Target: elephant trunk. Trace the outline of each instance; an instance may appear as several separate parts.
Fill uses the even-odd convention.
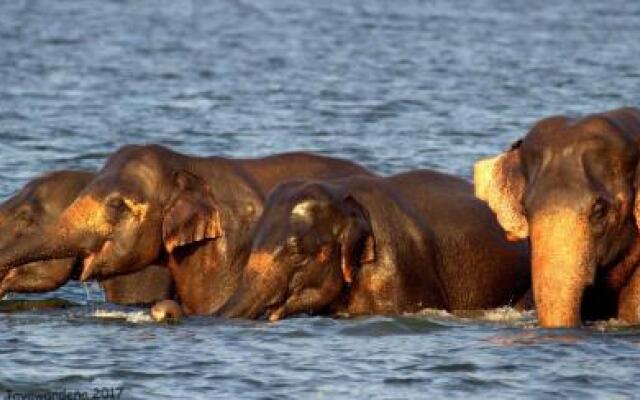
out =
[[[23,240],[19,243],[9,248],[0,250],[0,276],[7,274],[10,270],[32,262],[73,257],[75,253],[74,249],[66,246],[60,246],[52,240],[46,240],[43,234],[43,238],[34,238],[27,240]]]
[[[73,233],[66,226],[61,224],[49,231],[23,237],[19,242],[10,246],[0,249],[0,276],[3,276],[13,269],[29,263],[58,259],[73,258],[84,255],[91,247],[95,241],[95,237],[82,232]]]
[[[272,257],[267,253],[253,253],[249,259],[242,278],[242,282],[234,294],[226,304],[220,309],[220,315],[230,318],[241,318],[256,319],[261,317],[273,307],[283,302],[286,291],[288,287],[288,282],[285,275],[281,273],[274,273],[278,268]]]
[[[583,294],[586,287],[594,282],[595,274],[595,262],[593,258],[593,246],[587,218],[568,208],[562,208],[535,214],[531,225],[532,267],[532,277],[535,301],[540,325],[544,327],[575,327],[581,324],[581,306]]]
[[[225,305],[221,308],[220,313],[221,316],[229,318],[240,318],[255,319],[260,317],[261,311],[259,306],[260,300],[257,293],[252,293],[251,289],[245,289],[243,284]]]

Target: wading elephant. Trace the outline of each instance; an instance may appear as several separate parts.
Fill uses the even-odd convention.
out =
[[[495,157],[479,161],[475,166],[476,193],[494,210],[501,224],[511,237],[516,239],[529,238],[532,250],[532,278],[535,302],[540,324],[545,327],[572,327],[580,324],[581,318],[586,319],[617,317],[630,322],[638,322],[640,317],[640,272],[636,267],[640,259],[640,245],[638,225],[640,214],[639,173],[640,110],[625,108],[576,119],[560,116],[543,119],[509,150]]]
[[[514,305],[523,298],[530,286],[528,246],[526,242],[512,243],[507,240],[490,209],[473,195],[473,185],[461,179],[432,171],[420,170],[388,177],[356,176],[332,180],[287,182],[277,187],[269,196],[262,216],[256,227],[249,257],[237,292],[221,310],[222,315],[228,317],[260,318],[264,316],[273,321],[298,313],[337,315],[392,314],[417,311],[425,307],[458,310],[491,308],[503,305]]]
[[[0,255],[32,237],[42,236],[46,241],[46,235],[56,222],[60,214],[93,179],[95,174],[79,171],[58,171],[32,180],[20,191],[0,206]],[[52,291],[64,285],[67,281],[78,277],[80,269],[76,258],[71,257],[38,262],[22,265],[0,276],[0,298],[9,293],[28,293]],[[159,266],[150,266],[137,273],[105,280],[101,282],[107,301],[120,304],[148,304],[171,297],[172,289],[171,277],[167,269]]]
[[[216,311],[235,290],[243,258],[248,252],[253,225],[262,212],[264,195],[276,184],[290,178],[327,177],[369,173],[366,169],[348,161],[304,153],[290,153],[255,159],[231,159],[219,157],[191,157],[157,145],[124,147],[111,156],[95,178],[60,216],[45,240],[39,235],[24,240],[10,251],[0,253],[0,267],[5,269],[31,261],[72,256],[83,258],[82,280],[104,278],[134,272],[154,262],[168,267],[174,280],[178,297],[185,314],[210,314]]]

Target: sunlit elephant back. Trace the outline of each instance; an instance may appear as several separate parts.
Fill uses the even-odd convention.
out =
[[[484,309],[502,306],[516,306],[530,287],[528,246],[526,242],[509,243],[490,209],[473,195],[473,186],[462,179],[433,171],[417,170],[385,178],[355,176],[336,180],[288,182],[279,186],[269,196],[262,216],[257,225],[240,287],[220,312],[227,317],[259,318],[263,316],[273,321],[295,314],[362,315],[415,312],[425,308],[456,310]]]
[[[103,167],[72,203],[64,210],[48,232],[47,239],[35,237],[0,254],[0,267],[9,269],[29,261],[73,256],[82,259],[82,280],[109,278],[138,271],[148,265],[158,263],[169,268],[184,310],[188,314],[211,314],[233,291],[238,272],[235,263],[242,259],[254,221],[261,215],[265,194],[276,184],[292,177],[335,176],[370,173],[364,168],[349,161],[305,153],[290,153],[254,159],[231,159],[220,157],[197,157],[179,153],[158,145],[125,146],[109,157]]]

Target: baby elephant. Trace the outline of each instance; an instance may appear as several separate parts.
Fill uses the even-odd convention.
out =
[[[491,308],[504,305],[514,305],[523,298],[530,286],[528,245],[524,242],[510,243],[489,208],[474,196],[472,185],[458,178],[425,169],[387,177],[358,176],[324,181],[296,181],[282,184],[271,193],[256,229],[248,262],[244,270],[240,287],[220,312],[227,317],[259,318],[265,315],[271,322],[297,313],[340,315],[393,314],[417,311],[426,307],[454,310]]]
[[[0,253],[8,251],[34,233],[43,234],[57,219],[60,214],[94,178],[93,173],[79,171],[56,171],[34,179],[16,194],[0,205]],[[46,292],[55,290],[79,275],[80,266],[76,258],[65,258],[31,263],[12,270],[0,278],[0,299],[8,293],[23,293]],[[149,304],[172,296],[172,280],[167,269],[160,266],[150,266],[135,274],[116,277],[101,282],[108,301],[120,304]]]

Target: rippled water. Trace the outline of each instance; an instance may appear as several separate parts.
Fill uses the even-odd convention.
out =
[[[0,1],[0,195],[4,198],[35,174],[58,168],[99,168],[106,155],[125,143],[159,142],[189,153],[255,156],[300,148],[352,158],[384,174],[419,167],[432,167],[469,177],[473,159],[505,148],[539,118],[556,113],[583,113],[640,103],[640,2],[627,1],[594,2],[462,1],[203,1]],[[178,326],[153,325],[140,310],[117,308],[101,303],[99,293],[92,289],[90,301],[80,285],[72,284],[52,295],[81,303],[81,307],[0,315],[0,397],[8,390],[73,390],[125,386],[124,398],[174,398],[247,397],[332,398],[549,397],[632,397],[640,394],[640,330],[608,323],[583,329],[556,332],[537,329],[533,317],[504,310],[469,319],[456,318],[436,311],[414,316],[349,320],[298,318],[272,324],[193,318]]]

